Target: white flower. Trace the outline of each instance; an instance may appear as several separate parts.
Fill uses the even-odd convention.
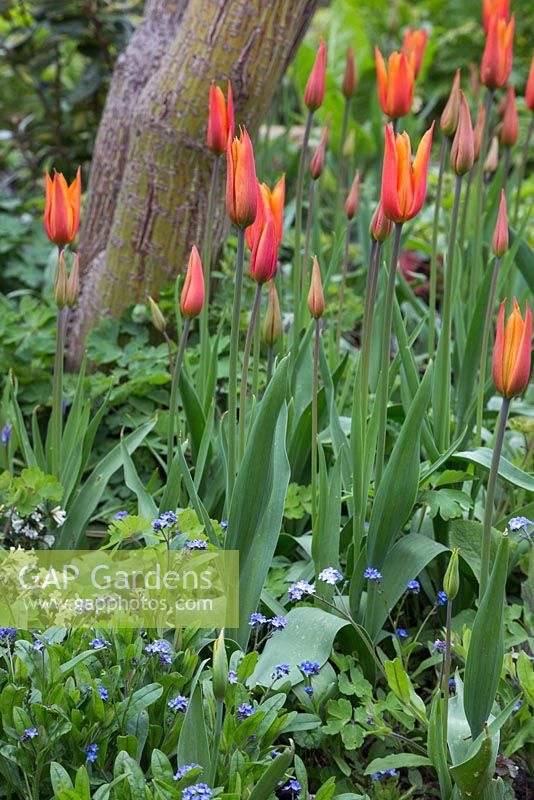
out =
[[[57,506],[50,511],[51,515],[58,527],[62,526],[66,519],[66,512],[59,506]]]

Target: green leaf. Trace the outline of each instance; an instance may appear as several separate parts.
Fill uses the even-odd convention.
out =
[[[472,505],[471,497],[466,493],[460,490],[454,489],[442,489],[438,490],[432,490],[424,493],[422,500],[428,505],[429,515],[432,519],[438,515],[445,521],[462,517],[464,512],[468,510]]]
[[[50,777],[53,791],[56,795],[63,789],[68,789],[73,790],[74,786],[70,777],[66,770],[58,763],[53,761],[50,766]]]
[[[262,776],[252,791],[249,796],[249,800],[269,800],[272,796],[276,788],[290,766],[293,760],[295,748],[294,743],[290,740],[290,746],[284,749],[280,755],[274,759]]]
[[[204,774],[208,775],[210,771],[210,750],[203,708],[201,687],[197,686],[192,694],[180,733],[178,744],[178,764],[198,763],[204,770]]]
[[[122,718],[123,724],[143,710],[157,701],[161,696],[163,692],[163,687],[158,683],[151,683],[137,690],[117,706],[116,711],[118,717]]]
[[[534,668],[526,652],[521,650],[518,655],[516,663],[516,668],[517,676],[520,685],[525,694],[528,701],[531,706],[534,706]]]
[[[145,780],[143,772],[138,764],[130,757],[126,751],[120,751],[117,756],[114,765],[114,778],[124,776],[129,787],[131,800],[146,800],[145,789]]]
[[[480,580],[481,562],[481,548],[483,532],[483,527],[482,523],[472,520],[463,520],[455,520],[450,523],[448,530],[448,542],[451,549],[457,547],[460,551],[460,556],[468,565],[478,581]],[[497,552],[499,543],[502,537],[502,533],[496,529],[492,529],[491,548],[491,563],[493,563]]]
[[[391,661],[386,661],[385,668],[387,681],[390,688],[396,696],[402,703],[410,708],[420,721],[426,722],[426,711],[424,703],[421,698],[417,695],[409,677],[398,657]]]
[[[501,456],[498,473],[505,480],[520,488],[525,489],[530,492],[534,492],[534,477],[525,472]],[[459,452],[453,455],[451,459],[466,461],[482,466],[486,470],[490,471],[493,450],[485,447],[481,447],[474,450]]]
[[[121,454],[123,462],[124,478],[126,484],[136,496],[138,501],[138,514],[149,519],[154,519],[158,514],[157,507],[149,493],[140,479],[132,459],[128,451],[124,437],[121,433],[120,446],[121,444]]]
[[[364,774],[368,775],[377,772],[393,769],[410,768],[426,766],[432,766],[432,762],[427,757],[410,753],[401,753],[397,754],[392,754],[382,758],[377,758],[370,762],[366,768]]]
[[[317,525],[312,540],[312,552],[316,573],[329,566],[337,567],[339,558],[339,540],[341,516],[341,478],[342,456],[338,457],[329,477],[327,469],[323,448],[319,446],[319,497]]]

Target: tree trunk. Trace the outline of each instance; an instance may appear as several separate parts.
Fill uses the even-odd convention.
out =
[[[148,293],[156,295],[164,282],[173,278],[185,266],[191,244],[202,242],[213,156],[205,148],[209,84],[213,78],[220,82],[230,77],[234,93],[237,122],[246,124],[253,136],[316,8],[318,0],[158,0],[148,1],[143,21],[118,65],[98,135],[80,244],[82,291],[73,322],[71,360],[78,362],[83,351],[83,339],[94,321],[103,314],[119,315],[130,303],[144,302]],[[220,243],[225,227],[222,179],[214,229],[215,244]]]

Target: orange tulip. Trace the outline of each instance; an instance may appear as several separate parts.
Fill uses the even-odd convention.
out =
[[[486,32],[487,33],[489,29],[490,21],[492,16],[496,16],[503,19],[507,22],[510,16],[510,0],[483,0],[483,25]]]
[[[61,246],[72,243],[77,233],[80,220],[81,171],[79,166],[74,180],[69,187],[63,175],[55,171],[53,179],[46,172],[46,196],[44,218],[44,225],[47,236],[54,243]]]
[[[322,282],[320,269],[316,255],[313,259],[312,275],[310,288],[307,300],[308,307],[311,314],[316,320],[324,314],[325,303]]]
[[[261,224],[256,230],[251,256],[250,267],[251,275],[257,283],[262,284],[272,279],[276,272],[278,256],[276,240],[275,223],[274,216],[268,203],[261,194],[261,201],[263,205],[261,216]]]
[[[525,93],[525,101],[528,108],[534,113],[534,57],[533,55],[531,62]]]
[[[372,219],[370,229],[370,234],[374,241],[385,242],[391,233],[393,223],[384,213],[381,202],[379,202]]]
[[[448,136],[454,135],[458,124],[460,105],[460,70],[459,67],[456,71],[451,90],[448,100],[443,110],[440,120],[440,126],[443,133]]]
[[[345,71],[342,86],[342,92],[346,99],[350,99],[355,94],[357,82],[355,61],[352,47],[349,45],[347,50]]]
[[[375,46],[375,52],[378,96],[380,105],[384,114],[394,119],[407,115],[411,109],[414,89],[414,57],[409,61],[404,52],[393,52],[389,57],[387,70],[382,56],[379,49]]]
[[[503,397],[508,398],[519,396],[526,388],[529,382],[531,361],[532,316],[530,307],[527,301],[524,321],[517,301],[514,297],[514,308],[508,319],[505,330],[504,323],[505,308],[506,300],[502,302],[498,318],[495,343],[493,354],[493,380],[499,392]]]
[[[421,69],[425,50],[429,36],[428,31],[424,29],[420,30],[413,30],[409,27],[405,33],[403,46],[403,50],[409,63],[413,59],[414,78],[417,78]]]
[[[245,228],[253,223],[256,217],[258,204],[257,193],[257,183],[253,147],[246,128],[240,128],[240,136],[228,140],[227,151],[227,169],[226,200],[227,210],[231,220],[240,228]]]
[[[357,212],[359,203],[359,187],[360,177],[359,172],[357,169],[355,176],[345,203],[345,213],[348,220],[350,220],[354,218]]]
[[[326,85],[326,45],[321,37],[315,61],[305,88],[304,98],[304,102],[307,108],[312,112],[318,109],[323,103]]]
[[[501,257],[508,249],[508,245],[509,241],[508,236],[508,224],[506,200],[504,189],[502,189],[498,214],[492,243],[493,251],[496,256]]]
[[[505,19],[492,15],[490,19],[486,43],[481,66],[481,80],[483,84],[492,89],[500,88],[506,84],[511,71],[513,51],[514,17],[507,23]]]
[[[283,219],[285,195],[285,176],[283,174],[271,192],[266,183],[258,184],[258,196],[257,213],[256,218],[253,224],[246,229],[246,241],[249,248],[252,251],[258,230],[262,228],[262,216],[265,201],[274,218],[276,241],[276,247],[278,248],[281,242],[283,234]]]
[[[313,156],[310,163],[310,172],[313,179],[316,180],[320,177],[324,169],[326,154],[326,150],[329,138],[329,132],[328,127],[323,128],[323,129],[320,141],[316,151]]]
[[[207,145],[210,150],[216,154],[220,155],[225,152],[227,146],[228,138],[232,138],[234,134],[234,122],[233,99],[232,91],[230,82],[228,80],[228,99],[226,104],[222,90],[212,81],[210,86],[209,101],[209,111],[207,135]]]
[[[469,172],[474,162],[474,134],[468,105],[464,93],[460,91],[460,108],[458,124],[451,149],[451,164],[454,171],[457,175],[463,175]]]
[[[411,144],[409,136],[405,131],[395,137],[392,124],[385,125],[385,148],[382,177],[381,202],[384,214],[390,219],[398,223],[404,222],[412,218],[420,211],[426,195],[426,186],[428,166],[432,142],[434,123],[431,128],[424,134],[419,145],[413,164],[411,162]]]
[[[505,100],[504,109],[503,121],[500,133],[500,143],[506,147],[512,147],[517,141],[519,134],[519,122],[515,96],[515,87],[510,85],[507,89]]]
[[[193,245],[190,256],[188,266],[185,282],[181,293],[180,306],[182,314],[186,317],[193,318],[199,315],[202,309],[204,302],[204,281],[202,264],[197,247]]]

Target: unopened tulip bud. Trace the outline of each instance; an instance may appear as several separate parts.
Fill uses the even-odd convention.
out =
[[[504,321],[506,300],[502,301],[498,319],[492,363],[493,380],[498,391],[505,399],[520,396],[528,385],[530,377],[532,328],[532,316],[530,307],[527,300],[524,321],[517,301],[514,297],[514,308],[508,319],[505,330]]]
[[[519,134],[519,122],[515,96],[515,87],[510,85],[507,89],[505,101],[504,114],[500,135],[501,144],[506,147],[513,147],[517,141]]]
[[[488,151],[486,159],[484,163],[484,172],[493,173],[497,170],[498,166],[499,153],[498,140],[496,136],[494,136],[491,141]]]
[[[457,595],[460,587],[459,572],[459,548],[453,548],[447,569],[444,577],[443,588],[449,601],[453,601]]]
[[[55,278],[54,289],[54,299],[58,309],[62,309],[67,303],[67,285],[68,281],[66,264],[63,250],[61,250],[59,255]]]
[[[474,156],[476,162],[479,157],[481,148],[486,114],[484,105],[479,102],[476,122],[474,130]]]
[[[241,128],[239,138],[228,139],[227,152],[227,167],[226,204],[229,217],[238,228],[245,228],[253,223],[257,215],[258,194],[253,147],[249,135],[245,128]]]
[[[356,68],[352,46],[348,46],[347,51],[345,71],[342,86],[342,92],[345,98],[349,99],[353,97],[356,91],[357,78],[356,77]]]
[[[468,105],[464,93],[460,91],[460,108],[458,125],[451,148],[451,164],[454,171],[457,175],[463,175],[469,172],[474,162],[474,134]]]
[[[263,333],[266,343],[272,346],[277,342],[281,335],[282,331],[282,320],[278,295],[274,281],[269,281],[268,305],[263,327]]]
[[[67,281],[66,305],[73,307],[77,302],[79,291],[79,258],[78,254],[75,254],[70,274]]]
[[[421,69],[425,51],[429,36],[428,31],[424,29],[418,30],[414,30],[407,28],[404,39],[403,49],[409,62],[413,64],[414,76],[417,78]]]
[[[534,113],[534,55],[531,60],[531,63],[525,93],[525,102],[528,108]]]
[[[166,321],[159,307],[150,295],[148,299],[150,307],[152,323],[156,329],[161,333],[164,333],[166,329]]]
[[[483,21],[484,29],[487,34],[492,16],[496,16],[505,20],[508,21],[510,14],[510,0],[483,0]]]
[[[370,236],[376,241],[385,242],[390,235],[393,227],[393,223],[390,219],[386,217],[383,211],[381,202],[379,202],[372,219],[370,229]]]
[[[230,82],[228,82],[228,100],[226,104],[222,90],[212,81],[210,88],[209,101],[209,111],[207,137],[207,147],[218,156],[225,152],[228,140],[234,136],[234,117],[232,91]]]
[[[256,230],[256,236],[251,255],[250,267],[251,275],[257,283],[262,284],[272,279],[276,273],[278,257],[275,224],[273,213],[265,202],[262,218],[262,224],[260,228]]]
[[[320,177],[324,169],[326,154],[326,150],[329,137],[329,131],[327,126],[323,130],[319,144],[315,153],[310,162],[310,172],[313,179],[316,180]]]
[[[494,13],[490,18],[481,67],[481,79],[483,84],[489,88],[494,89],[502,87],[506,84],[510,75],[512,64],[514,28],[514,17],[508,22]]]
[[[315,61],[305,88],[304,98],[304,102],[306,106],[310,111],[314,112],[322,105],[324,98],[326,83],[326,46],[322,38],[321,38]]]
[[[204,281],[202,264],[197,247],[193,245],[190,256],[188,266],[185,282],[181,293],[180,306],[182,314],[186,317],[193,318],[199,315],[202,309],[204,301]]]
[[[448,136],[453,136],[457,129],[460,109],[460,85],[461,71],[457,68],[448,100],[442,113],[440,119],[440,126],[443,133]]]
[[[320,269],[316,255],[313,258],[313,264],[311,282],[310,288],[307,301],[309,310],[312,316],[316,319],[320,318],[324,314],[325,303],[322,282]]]
[[[345,211],[346,217],[350,220],[354,218],[357,212],[359,203],[359,186],[360,178],[359,171],[357,170],[350,190],[345,203]]]
[[[404,51],[400,53],[396,51],[389,56],[387,69],[385,62],[379,49],[375,46],[375,52],[378,99],[383,112],[394,120],[409,114],[412,105],[415,79],[414,66],[414,56],[409,61]]]
[[[216,699],[222,702],[225,697],[228,684],[228,661],[226,653],[224,638],[224,629],[222,629],[217,639],[215,640],[213,648],[213,664],[212,668],[213,674],[213,692]]]
[[[504,189],[502,189],[498,214],[492,244],[494,254],[499,257],[503,256],[508,249],[509,242],[508,233],[508,224],[506,198]]]

